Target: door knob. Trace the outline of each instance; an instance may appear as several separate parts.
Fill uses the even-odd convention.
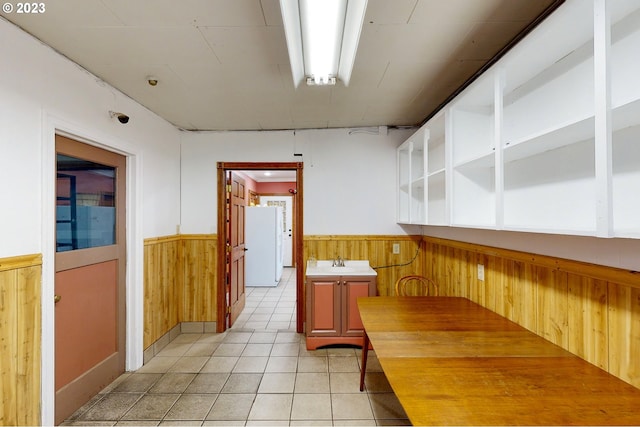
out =
[[[61,295],[54,295],[54,303],[58,304],[56,303],[60,302],[61,298],[62,298]]]

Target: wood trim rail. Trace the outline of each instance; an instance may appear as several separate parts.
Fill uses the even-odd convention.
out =
[[[170,235],[168,236],[164,236],[144,239],[144,246],[171,242],[175,241],[179,241],[185,238],[186,235]]]
[[[30,254],[28,255],[16,256],[14,257],[0,258],[0,271],[5,271],[36,266],[42,265],[42,254]]]
[[[398,235],[304,235],[304,241],[318,241],[341,240],[370,241],[420,241],[422,237],[421,235],[404,235],[406,236]]]
[[[217,240],[217,234],[183,234],[185,235],[180,235],[180,239],[183,240]]]

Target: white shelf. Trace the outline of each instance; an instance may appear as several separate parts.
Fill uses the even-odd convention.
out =
[[[472,159],[476,159],[484,156],[493,151],[495,147],[494,136],[494,122],[495,118],[492,112],[488,112],[488,109],[481,112],[474,112],[457,108],[453,108],[451,112],[452,118],[452,129],[453,159],[455,164],[466,163]]]
[[[631,228],[629,229],[618,229],[614,232],[614,236],[612,237],[625,238],[632,238],[639,239],[640,237],[640,233],[637,229]]]
[[[538,135],[551,132],[585,120],[595,115],[594,103],[595,99],[593,77],[594,68],[593,56],[577,64],[566,64],[567,67],[572,66],[564,74],[556,75],[560,70],[555,70],[543,73],[537,79],[544,77],[552,79],[535,83],[528,87],[526,92],[521,87],[517,92],[505,94],[504,111],[504,125],[503,140],[511,145],[515,145]],[[509,79],[509,69],[505,73]],[[570,57],[563,60],[568,62]]]
[[[444,168],[441,171],[435,172],[429,176],[428,183],[428,225],[446,225],[448,220],[447,215],[446,187],[445,174]]]
[[[444,138],[439,141],[435,141],[433,145],[430,144],[429,148],[428,157],[428,165],[427,170],[429,175],[438,170],[444,169],[445,165],[445,149]]]
[[[495,173],[493,168],[464,168],[454,170],[453,179],[452,223],[457,224],[463,224],[483,226],[495,225]]]
[[[531,140],[536,140],[543,135],[552,133],[571,125],[578,123],[595,115],[594,62],[594,20],[593,1],[567,1],[552,15],[503,58],[504,62],[500,67],[504,70],[503,115],[503,141],[512,146]]]
[[[429,182],[436,181],[444,181],[445,177],[445,170],[446,169],[442,168],[440,169],[435,171],[429,174],[428,177]]]
[[[588,236],[593,236],[595,231],[591,228],[587,229],[567,228],[543,228],[531,226],[532,227],[521,227],[505,226],[501,229],[505,231],[522,232],[532,232],[544,234],[563,234],[567,235]]]
[[[629,126],[614,132],[612,139],[613,165],[612,187],[613,221],[614,235],[620,237],[637,237],[640,233],[640,123],[633,126]],[[640,121],[640,117],[636,120]]]
[[[640,41],[640,3],[636,0],[617,0],[610,5],[613,26],[611,32],[611,94],[612,110],[611,115],[613,131],[612,136],[612,189],[613,237],[640,238],[640,89],[640,57],[637,52]]]
[[[638,55],[638,47],[640,43],[640,3],[636,0],[618,0],[610,4],[614,24],[611,31],[611,40],[612,46],[610,55],[611,69],[611,97],[614,108],[628,103],[640,98],[640,85],[637,80],[640,73],[640,59]]]
[[[542,70],[547,70],[584,44],[593,39],[593,5],[591,1],[582,0],[566,2],[513,48],[499,61],[502,68],[510,70],[505,83],[505,93],[510,93],[521,87],[535,80]]]
[[[490,153],[481,154],[474,158],[468,159],[455,165],[455,169],[470,168],[489,168],[495,166],[495,151],[488,152]]]
[[[424,156],[424,150],[413,150],[411,156],[411,181],[413,182],[419,179],[423,179],[425,174],[424,161],[423,162]]]
[[[424,177],[423,177],[413,180],[411,185],[412,187],[412,189],[424,189],[425,180]]]
[[[452,222],[451,225],[452,227],[463,228],[483,229],[486,230],[495,230],[496,228],[494,224],[486,224],[470,223],[456,222]]]
[[[592,235],[596,233],[596,223],[595,146],[593,141],[585,141],[565,146],[505,164],[504,171],[503,212],[503,227],[522,228],[529,228],[541,230],[590,230]]]
[[[503,149],[505,162],[509,162],[528,157],[586,140],[594,137],[595,121],[593,116],[581,119],[556,126],[550,129],[545,129],[518,140],[506,143]]]
[[[613,130],[616,131],[623,129],[627,127],[636,126],[640,123],[640,99],[636,99],[628,103],[612,108],[612,122]],[[638,83],[640,86],[640,81]]]
[[[426,126],[429,131],[427,162],[427,172],[430,177],[435,171],[444,169],[445,165],[445,114],[441,112],[441,113],[433,117]]]

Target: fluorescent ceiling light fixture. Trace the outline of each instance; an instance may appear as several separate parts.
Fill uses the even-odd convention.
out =
[[[338,78],[348,87],[367,5],[367,0],[280,0],[281,9],[295,88],[304,80],[311,85],[327,85],[335,84]]]

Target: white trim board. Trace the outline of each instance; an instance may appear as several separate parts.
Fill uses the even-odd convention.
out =
[[[53,425],[55,418],[55,309],[54,304],[55,282],[55,135],[59,134],[111,151],[117,152],[127,157],[127,196],[126,225],[127,252],[126,291],[126,371],[139,369],[143,363],[143,255],[142,218],[142,155],[130,144],[107,135],[92,131],[43,111],[42,118],[42,252],[43,259],[42,272],[42,305],[41,310],[42,322],[41,361],[41,425]]]

